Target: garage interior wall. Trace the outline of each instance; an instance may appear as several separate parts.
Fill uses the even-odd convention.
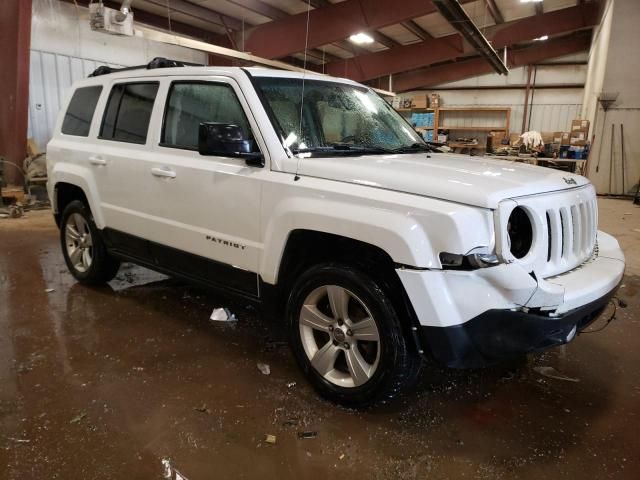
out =
[[[530,93],[528,111],[527,129],[547,132],[568,131],[572,120],[581,116],[584,89],[582,89],[587,77],[586,53],[556,58],[555,65],[547,64],[536,66],[534,95]],[[512,70],[505,76],[490,74],[440,85],[435,89],[415,91],[400,94],[409,96],[420,94],[439,93],[443,107],[511,107],[510,129],[512,133],[520,133],[524,111],[527,77],[527,67],[520,67]],[[495,115],[488,114],[486,119],[477,114],[472,115],[447,113],[446,124],[450,126],[470,126],[471,122],[475,125],[495,125]],[[460,135],[480,136],[478,132],[456,132]],[[565,88],[567,84],[576,88]]]
[[[589,162],[588,176],[600,194],[634,194],[637,187],[640,170],[640,57],[637,51],[640,45],[640,11],[637,0],[613,0],[608,2],[602,24],[590,51],[590,66],[585,95],[585,115],[595,119],[595,142],[591,158]],[[618,94],[616,101],[605,114],[601,106],[597,104],[597,97],[602,92]],[[625,181],[623,186],[622,180],[623,166],[621,133],[620,125],[624,125],[624,145],[626,161],[624,165]],[[614,132],[612,141],[612,124]]]
[[[205,53],[181,47],[158,43],[137,37],[123,37],[92,31],[89,26],[88,9],[57,0],[33,0],[33,7],[31,37],[29,103],[29,131],[28,136],[34,138],[40,150],[44,151],[46,144],[51,137],[59,109],[64,105],[71,85],[76,80],[86,77],[99,65],[126,66],[145,64],[155,57],[165,57],[189,62],[207,64],[207,57]]]

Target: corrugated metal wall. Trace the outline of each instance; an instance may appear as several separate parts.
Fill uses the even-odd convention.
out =
[[[30,60],[29,128],[28,136],[34,139],[40,150],[44,151],[47,143],[52,135],[58,113],[65,100],[74,81],[86,78],[95,68],[106,63],[92,60],[35,50],[31,50]],[[116,67],[122,65],[110,65]]]

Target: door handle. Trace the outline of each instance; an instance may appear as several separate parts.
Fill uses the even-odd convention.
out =
[[[89,162],[93,165],[99,166],[103,166],[107,164],[106,160],[103,158],[99,156],[90,156],[89,158]]]
[[[176,172],[172,170],[163,168],[153,167],[155,168],[151,168],[151,174],[157,177],[171,178],[175,178],[176,176]]]

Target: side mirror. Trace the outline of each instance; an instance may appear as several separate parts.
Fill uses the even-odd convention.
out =
[[[210,122],[204,122],[199,125],[198,150],[201,155],[212,156],[220,156],[244,158],[248,165],[262,167],[264,166],[264,157],[259,153],[251,152],[251,141],[245,138],[242,130],[238,125]]]

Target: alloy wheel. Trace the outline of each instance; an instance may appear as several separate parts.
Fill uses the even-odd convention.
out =
[[[68,218],[65,227],[65,242],[68,258],[73,266],[78,272],[85,273],[90,267],[93,260],[93,241],[88,222],[79,213],[73,213]]]
[[[380,360],[381,342],[379,331],[375,320],[362,300],[345,288],[335,285],[326,285],[314,289],[306,298],[302,306],[299,317],[299,327],[303,348],[313,368],[325,379],[335,385],[348,388],[357,387],[367,382],[376,372]]]

